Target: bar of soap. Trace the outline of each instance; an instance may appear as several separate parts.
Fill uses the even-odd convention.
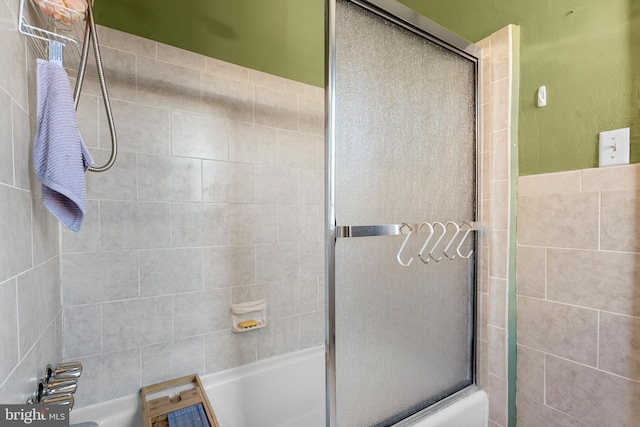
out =
[[[238,327],[243,329],[257,326],[258,324],[259,323],[255,320],[248,320],[246,321],[245,321],[238,323]]]

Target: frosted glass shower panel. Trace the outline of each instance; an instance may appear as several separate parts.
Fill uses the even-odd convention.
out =
[[[446,49],[351,2],[338,1],[336,6],[335,43],[335,217],[337,226],[346,226],[475,220],[476,192],[476,63]],[[380,236],[337,239],[335,247],[335,327],[336,421],[338,427],[388,426],[473,383],[473,338],[475,257],[424,263],[416,257],[426,235],[415,235],[407,243],[406,258],[415,257],[410,267],[402,267],[395,258],[405,236]]]

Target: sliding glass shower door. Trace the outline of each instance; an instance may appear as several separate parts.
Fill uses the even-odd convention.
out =
[[[329,41],[327,190],[328,375],[328,427],[390,426],[474,384],[475,243],[477,146],[477,61],[474,48],[392,1],[335,1],[329,2]]]

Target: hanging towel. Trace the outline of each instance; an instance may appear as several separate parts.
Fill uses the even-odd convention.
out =
[[[74,232],[79,232],[86,208],[86,187],[84,174],[93,161],[83,141],[78,128],[71,89],[68,77],[62,66],[42,59],[37,59],[37,122],[33,153],[33,160],[36,176],[42,184],[42,198],[44,206],[65,225]]]
[[[197,405],[190,406],[170,413],[167,415],[169,424],[170,427],[210,427],[210,425],[207,418],[202,404],[198,403]]]

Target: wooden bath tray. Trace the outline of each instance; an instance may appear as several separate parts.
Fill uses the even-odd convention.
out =
[[[220,427],[199,377],[197,374],[193,374],[144,387],[140,390],[143,407],[143,419],[144,427],[168,427],[167,414],[199,403],[202,403],[207,418],[211,427]],[[151,395],[158,395],[164,391],[168,392],[166,396],[156,397]]]

